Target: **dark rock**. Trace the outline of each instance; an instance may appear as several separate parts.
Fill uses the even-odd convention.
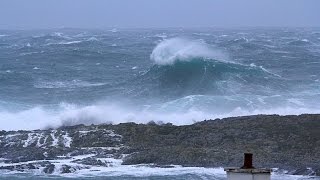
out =
[[[47,164],[43,170],[44,173],[48,174],[52,174],[53,173],[55,169],[55,165],[50,163],[51,164]]]
[[[61,173],[71,173],[75,171],[75,169],[68,165],[62,165],[61,169]]]

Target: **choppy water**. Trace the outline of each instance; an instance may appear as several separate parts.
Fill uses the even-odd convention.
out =
[[[0,129],[33,129],[64,124],[113,122],[115,123],[131,121],[146,123],[151,120],[169,122],[176,124],[188,124],[206,119],[221,117],[255,114],[287,114],[320,113],[320,29],[284,29],[171,29],[95,30],[64,29],[29,31],[0,31]]]

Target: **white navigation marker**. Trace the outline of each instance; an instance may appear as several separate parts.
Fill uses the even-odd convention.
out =
[[[271,174],[271,169],[263,168],[254,168],[252,164],[252,154],[250,153],[245,153],[244,156],[244,165],[240,168],[234,168],[228,167],[223,169],[227,172],[227,180],[270,180]]]

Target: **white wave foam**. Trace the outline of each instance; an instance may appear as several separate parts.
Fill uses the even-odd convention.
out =
[[[168,37],[165,33],[161,33],[163,34],[157,34],[154,36],[160,38],[164,39]]]
[[[193,35],[202,36],[211,36],[213,34],[205,33],[193,33]]]
[[[40,52],[27,52],[25,53],[20,53],[20,56],[32,55],[33,54],[42,53]]]
[[[57,121],[57,119],[55,114],[40,107],[36,107],[27,110],[23,110],[18,112],[12,112],[4,110],[0,111],[0,118],[2,121],[0,128],[1,129],[7,130],[28,129],[28,130],[35,129],[43,128],[51,124],[56,126],[60,124]]]
[[[171,65],[177,61],[177,60],[182,61],[190,61],[191,58],[200,58],[198,57],[204,58],[222,60],[226,60],[227,56],[223,53],[220,51],[215,49],[211,46],[202,41],[198,40],[192,40],[180,38],[171,38],[173,39],[169,39],[162,41],[155,47],[150,56],[151,60],[153,60],[156,64],[161,65]]]
[[[121,159],[107,158],[96,158],[107,164],[111,164],[108,166],[95,166],[79,164],[73,161],[83,159],[95,156],[95,154],[89,154],[87,155],[82,155],[71,157],[67,157],[67,159],[49,160],[45,160],[51,162],[55,167],[52,177],[70,177],[74,178],[93,177],[101,176],[106,177],[128,177],[124,179],[128,179],[130,177],[143,177],[162,176],[166,177],[169,176],[173,176],[194,175],[202,177],[203,176],[210,177],[210,179],[220,179],[225,177],[226,175],[222,167],[216,168],[194,167],[183,167],[179,165],[173,165],[169,168],[154,167],[154,164],[125,165],[121,165],[122,161]],[[30,163],[40,163],[44,161],[43,159],[38,161],[30,161],[19,163],[14,163],[8,164],[0,163],[1,166],[7,166],[22,165]],[[61,173],[62,165],[67,165],[73,167],[78,171],[71,173]],[[30,174],[37,174],[40,178],[42,174],[47,177],[50,176],[38,170],[30,170]],[[18,173],[17,171],[13,172],[3,172],[2,170],[1,174],[14,174]]]
[[[95,37],[89,37],[91,38],[87,39],[87,41],[100,41]]]
[[[63,33],[59,32],[54,32],[53,34],[54,36],[63,37]]]
[[[75,44],[83,42],[81,41],[64,41],[57,44],[60,44],[64,45]]]
[[[62,38],[67,39],[71,39],[71,38],[63,33],[59,32],[53,32],[55,33],[51,34],[53,36]]]
[[[113,33],[115,33],[119,31],[115,28],[112,28],[114,29],[108,30]]]
[[[63,41],[56,43],[47,43],[46,46],[55,45],[68,45],[81,43],[82,41],[77,40],[75,41]]]
[[[47,82],[39,82],[35,84],[34,85],[35,88],[51,89],[62,88],[73,88],[84,87],[101,86],[107,84],[105,83],[92,83],[84,81],[78,80],[73,80],[71,81],[65,81]]]
[[[172,123],[176,125],[186,125],[207,119],[211,119],[229,117],[251,115],[264,114],[297,115],[307,113],[320,113],[320,109],[313,109],[297,106],[287,106],[275,108],[257,108],[249,109],[238,107],[234,107],[228,111],[222,112],[217,111],[213,112],[203,111],[192,107],[184,111],[169,110],[162,106],[160,109],[153,109],[149,108],[141,109],[110,103],[106,104],[99,104],[87,106],[79,106],[71,104],[61,104],[59,108],[55,110],[46,109],[42,107],[35,107],[30,109],[17,112],[12,112],[4,110],[0,111],[0,118],[2,121],[0,129],[9,130],[16,130],[23,129],[28,130],[37,129],[41,129],[49,127],[57,127],[63,125],[69,125],[84,124],[88,125],[92,124],[109,123],[115,124],[128,122],[147,123],[151,121],[165,123]]]
[[[110,167],[95,167],[93,168],[97,171],[93,172],[88,170],[84,170],[80,173],[83,175],[90,175],[107,176],[115,177],[128,176],[139,177],[162,176],[180,176],[188,174],[201,175],[205,175],[215,177],[225,177],[225,173],[223,169],[224,168],[215,168],[193,167],[189,167],[175,166],[171,168],[164,168],[154,167],[147,165],[120,165],[122,166]]]

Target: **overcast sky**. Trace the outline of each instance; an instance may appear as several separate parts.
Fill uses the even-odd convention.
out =
[[[320,26],[320,0],[0,0],[0,29],[16,29],[74,27],[85,28],[107,28],[111,27],[124,28],[172,27],[235,27],[258,26]]]

